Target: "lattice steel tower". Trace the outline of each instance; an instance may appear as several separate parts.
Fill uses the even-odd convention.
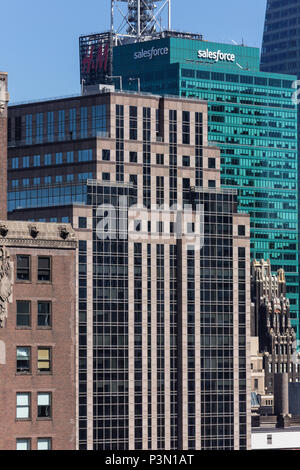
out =
[[[115,37],[122,38],[131,38],[136,41],[142,41],[156,36],[166,30],[171,31],[171,0],[158,0],[154,2],[153,0],[111,0],[111,30]]]

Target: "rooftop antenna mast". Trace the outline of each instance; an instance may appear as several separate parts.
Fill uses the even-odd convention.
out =
[[[111,0],[111,31],[116,43],[117,42],[126,39],[136,42],[143,41],[154,37],[166,30],[171,31],[171,0]],[[160,21],[160,17],[164,16],[165,22]]]

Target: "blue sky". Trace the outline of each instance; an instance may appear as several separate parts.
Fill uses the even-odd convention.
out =
[[[9,89],[12,102],[67,95],[79,92],[80,88],[79,77],[78,35],[101,31],[109,29],[110,17],[110,0],[11,0],[2,3],[0,11],[0,70],[9,72]],[[266,0],[172,0],[172,29],[202,33],[207,40],[229,43],[232,41],[241,42],[243,38],[245,45],[261,47]]]

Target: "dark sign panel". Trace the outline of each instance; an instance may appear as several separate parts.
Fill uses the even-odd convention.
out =
[[[112,71],[112,57],[111,48],[112,50],[110,33],[97,34],[79,37],[80,61],[80,80],[85,86],[106,83],[110,82],[106,77],[111,75]]]

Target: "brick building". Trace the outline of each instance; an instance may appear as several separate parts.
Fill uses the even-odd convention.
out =
[[[76,414],[76,301],[77,286],[76,265],[77,243],[75,233],[70,224],[33,224],[26,222],[6,221],[7,153],[7,74],[1,73],[0,78],[0,402],[0,450],[70,450],[76,448],[77,421]]]
[[[7,118],[7,104],[9,100],[8,87],[8,78],[7,73],[0,72],[0,189],[0,219],[6,218],[7,184]]]
[[[76,236],[70,225],[61,226],[57,224],[38,224],[34,226],[25,222],[2,221],[0,228],[0,393],[1,398],[0,419],[0,450],[35,449],[71,450],[76,448],[76,323]]]

